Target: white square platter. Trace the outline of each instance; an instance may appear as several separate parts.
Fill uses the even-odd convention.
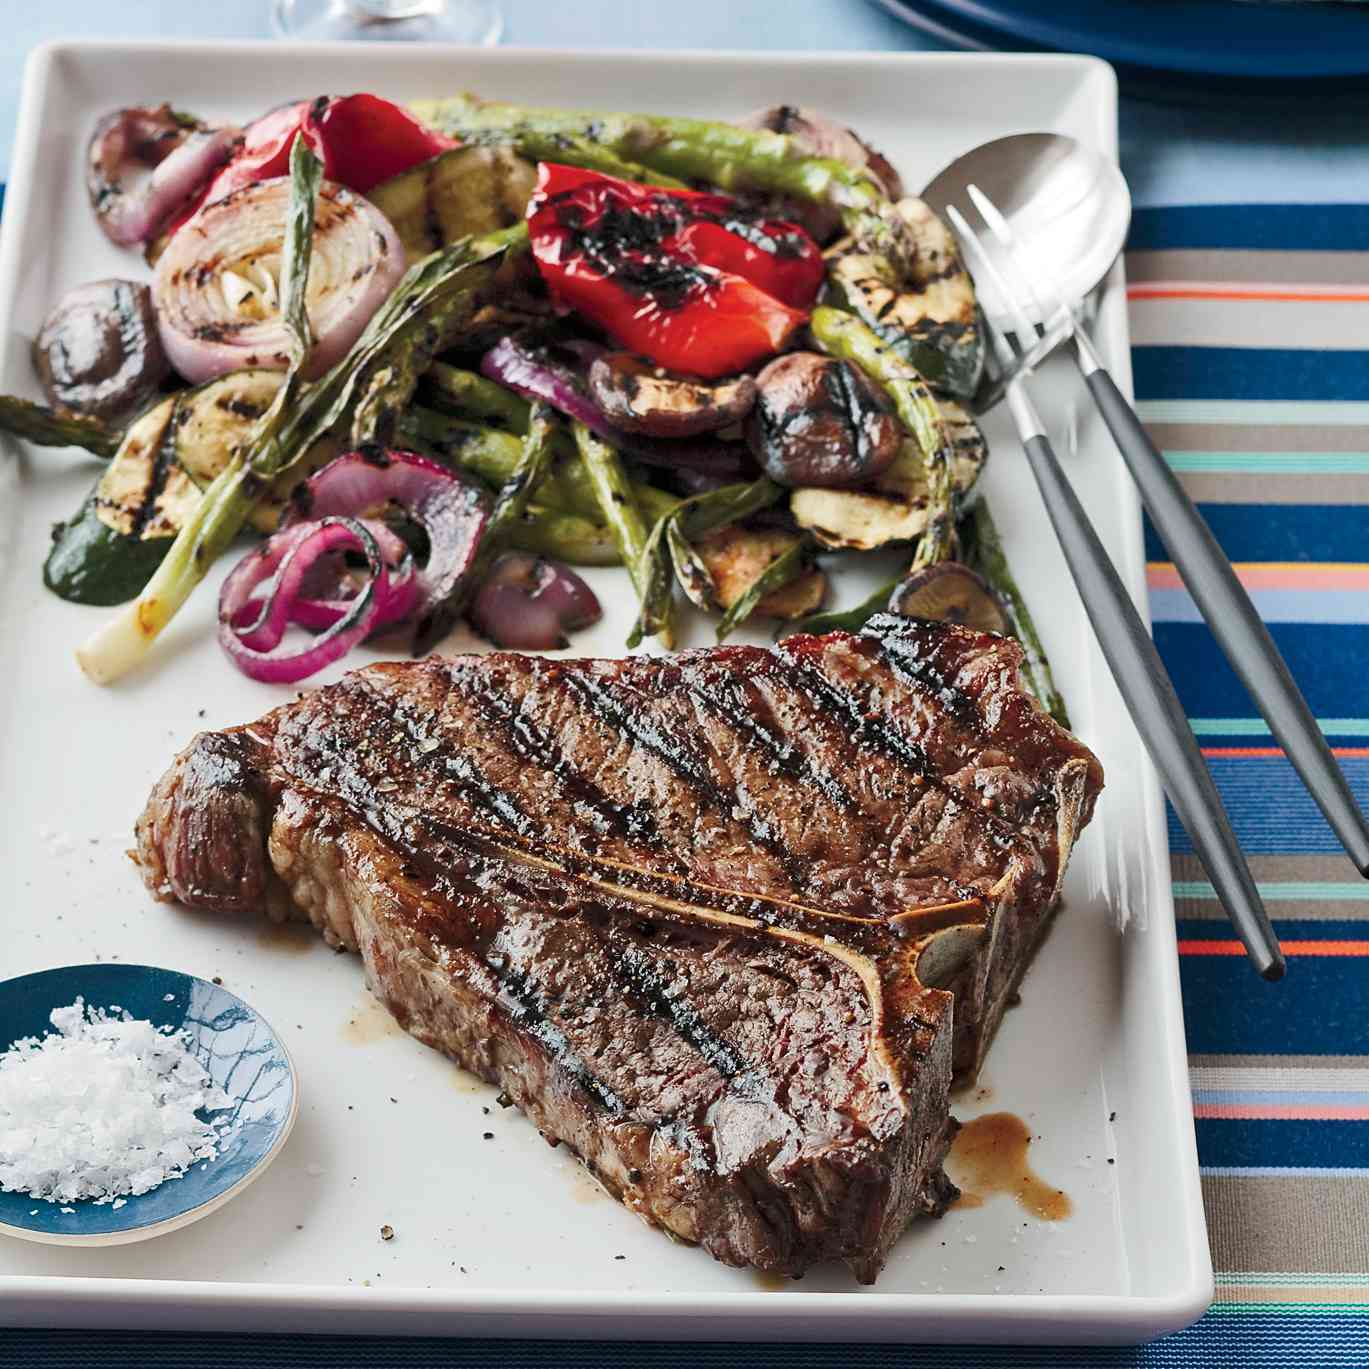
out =
[[[274,931],[152,904],[125,855],[133,822],[154,779],[196,730],[249,720],[289,695],[237,676],[213,643],[213,586],[203,587],[161,645],[155,665],[106,690],[80,676],[71,654],[103,612],[62,603],[43,589],[39,573],[51,524],[76,510],[95,469],[73,453],[0,446],[0,977],[100,957],[156,964],[226,981],[282,1030],[301,1074],[302,1116],[285,1153],[263,1179],[211,1220],[143,1245],[74,1251],[0,1239],[0,1324],[555,1337],[932,1341],[1138,1341],[1188,1323],[1208,1305],[1212,1288],[1188,1093],[1163,811],[1153,772],[1102,663],[1004,414],[985,421],[994,455],[983,483],[1082,737],[1101,755],[1109,786],[1073,860],[1062,913],[990,1055],[979,1089],[957,1099],[959,1117],[1008,1109],[1029,1122],[1035,1170],[1070,1193],[1075,1215],[1059,1224],[1035,1221],[1006,1196],[911,1228],[873,1289],[830,1267],[777,1289],[666,1240],[609,1199],[484,1086],[400,1033],[365,993],[358,965],[304,932]],[[552,52],[389,45],[70,43],[40,48],[29,63],[0,249],[0,390],[36,394],[27,344],[57,294],[82,280],[147,271],[101,237],[84,199],[82,153],[95,117],[114,106],[160,102],[240,122],[282,101],[324,91],[372,90],[400,100],[465,90],[515,101],[730,117],[769,103],[802,103],[841,117],[887,153],[914,187],[970,145],[1019,130],[1060,130],[1116,156],[1116,83],[1105,64],[1070,56]],[[1063,459],[1138,603],[1145,601],[1138,502],[1105,433],[1064,363],[1050,363],[1034,387]],[[607,618],[574,644],[578,654],[618,655],[630,613],[621,572],[594,573]],[[1120,267],[1103,296],[1095,335],[1120,385],[1128,386],[1128,343]],[[699,621],[687,641],[709,640]]]

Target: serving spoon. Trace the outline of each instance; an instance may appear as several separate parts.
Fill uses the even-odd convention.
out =
[[[1369,827],[1280,653],[1212,533],[1101,362],[1082,324],[1078,302],[1087,299],[1111,269],[1124,245],[1130,221],[1130,194],[1119,169],[1112,162],[1065,135],[1036,133],[1010,136],[981,145],[949,165],[929,183],[923,199],[942,216],[968,202],[975,205],[991,234],[1002,269],[982,271],[977,282],[985,314],[1005,332],[1014,333],[1033,365],[1052,342],[1070,338],[1081,373],[1134,479],[1150,517],[1216,639],[1361,874],[1369,875]]]
[[[1369,827],[1314,717],[1268,631],[1213,534],[1102,363],[1081,321],[1078,302],[1089,298],[1123,250],[1132,208],[1127,183],[1115,163],[1069,136],[1031,132],[986,142],[953,162],[930,182],[923,196],[937,213],[968,198],[980,210],[998,247],[1013,267],[1006,279],[1024,281],[1023,299],[1000,300],[989,281],[984,310],[1010,330],[1022,311],[1050,337],[1061,330],[1071,339],[1079,369],[1132,475],[1150,518],[1216,640],[1361,875],[1369,877]],[[1037,338],[1018,340],[1035,362]]]

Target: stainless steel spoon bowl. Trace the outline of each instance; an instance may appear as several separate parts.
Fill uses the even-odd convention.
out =
[[[1131,216],[1131,200],[1126,182],[1116,164],[1068,136],[1046,133],[1012,135],[980,145],[948,165],[927,185],[922,198],[941,216],[952,203],[963,208],[968,202],[967,188],[973,184],[985,193],[1012,225],[1024,261],[1071,303],[1085,299],[1109,272],[1125,244]],[[1011,328],[1009,307],[997,295],[990,280],[976,280],[981,305],[992,319]],[[1034,321],[1044,323],[1040,309],[1031,298],[1017,301]]]

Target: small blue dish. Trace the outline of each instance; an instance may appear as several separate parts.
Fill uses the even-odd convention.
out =
[[[50,1032],[49,1013],[82,998],[89,1007],[108,1009],[116,1004],[134,1017],[187,1033],[191,1048],[213,1080],[233,1101],[232,1107],[202,1114],[208,1120],[227,1115],[232,1119],[214,1159],[194,1164],[185,1174],[141,1195],[128,1197],[120,1208],[88,1200],[62,1205],[14,1192],[0,1192],[0,1233],[49,1244],[99,1246],[140,1241],[178,1229],[215,1211],[259,1176],[282,1149],[298,1114],[298,1090],[292,1062],[276,1033],[256,1011],[225,988],[179,972],[149,966],[99,963],[58,968],[0,982],[0,1053],[22,1038]]]

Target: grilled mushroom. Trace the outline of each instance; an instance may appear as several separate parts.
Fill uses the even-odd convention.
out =
[[[684,437],[718,430],[743,419],[753,406],[756,394],[756,382],[746,374],[710,381],[676,376],[629,352],[613,352],[597,358],[590,367],[588,381],[591,394],[602,412],[614,425],[627,431],[665,438]]]
[[[1005,635],[1011,628],[995,593],[978,574],[958,562],[942,562],[912,571],[893,591],[889,604],[890,611],[907,616],[963,624],[980,630]]]
[[[158,335],[151,295],[146,285],[122,279],[106,279],[80,286],[64,295],[44,321],[31,349],[33,362],[48,400],[55,407],[110,419],[124,418],[144,406],[171,371]]]
[[[902,441],[902,429],[882,391],[854,364],[802,351],[775,358],[757,376],[757,401],[746,426],[747,443],[769,477],[782,485],[839,488],[862,484],[883,472],[894,461]]]

